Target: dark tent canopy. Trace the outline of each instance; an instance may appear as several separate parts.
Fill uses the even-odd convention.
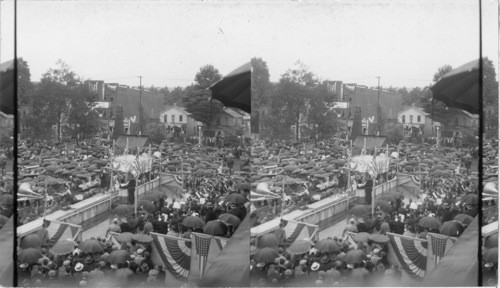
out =
[[[0,64],[0,112],[7,114],[14,114],[14,104],[15,99],[14,94],[14,79],[15,81],[14,72],[14,61],[13,60]]]

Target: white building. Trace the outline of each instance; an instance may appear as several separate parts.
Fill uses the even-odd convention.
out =
[[[398,113],[397,117],[398,121],[398,124],[402,125],[404,130],[405,136],[418,135],[425,137],[429,137],[436,136],[439,129],[441,125],[439,122],[433,121],[425,111],[420,107],[414,106],[410,106]]]
[[[198,136],[198,126],[201,126],[201,124],[193,119],[190,115],[183,107],[175,106],[167,106],[163,111],[159,113],[159,122],[165,125],[168,133],[174,133],[176,129],[180,128],[181,134],[182,134],[188,137],[193,136]],[[173,128],[177,126],[179,128]]]

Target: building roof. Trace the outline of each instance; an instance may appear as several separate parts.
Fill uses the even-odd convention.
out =
[[[425,115],[429,115],[429,113],[426,113],[422,107],[416,106],[406,106],[408,107],[403,107],[403,111],[402,109],[401,111],[397,113],[398,116],[403,113],[407,111],[407,110],[414,109],[420,112]]]
[[[244,115],[243,112],[238,112],[237,109],[233,108],[226,107],[224,108],[224,112],[225,112],[231,116],[232,117],[239,118],[243,118]]]
[[[386,136],[363,135],[362,135],[356,137],[355,141],[353,143],[354,146],[359,147],[363,147],[364,145],[364,139],[366,139],[366,148],[374,148],[372,147],[382,148],[386,146],[389,142]]]
[[[137,149],[137,147],[144,148],[142,147],[148,146],[151,142],[148,136],[130,135],[121,135],[123,136],[119,136],[115,143],[116,146],[124,148],[127,144],[127,137],[128,139],[128,145],[129,151],[132,151],[133,149]]]
[[[158,114],[161,114],[175,108],[175,109],[179,110],[184,113],[188,115],[189,115],[191,114],[187,112],[184,107],[176,106],[165,106],[165,109]]]

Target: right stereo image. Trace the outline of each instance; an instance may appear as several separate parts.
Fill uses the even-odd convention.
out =
[[[287,11],[262,24],[287,23],[287,28],[268,30],[274,51],[264,50],[252,60],[252,166],[250,262],[250,287],[351,287],[496,286],[498,281],[498,59],[493,19],[497,13],[487,12],[486,2],[460,3],[452,9],[448,1],[414,5],[406,2],[362,2],[317,5],[289,5]],[[276,12],[274,5],[268,13]],[[285,38],[281,33],[288,28]]]

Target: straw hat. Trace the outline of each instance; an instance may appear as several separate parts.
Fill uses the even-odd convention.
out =
[[[320,264],[316,262],[314,262],[311,266],[311,270],[314,271],[318,270],[320,268]]]
[[[74,270],[78,272],[81,271],[84,267],[85,266],[81,263],[77,263],[75,266]]]

